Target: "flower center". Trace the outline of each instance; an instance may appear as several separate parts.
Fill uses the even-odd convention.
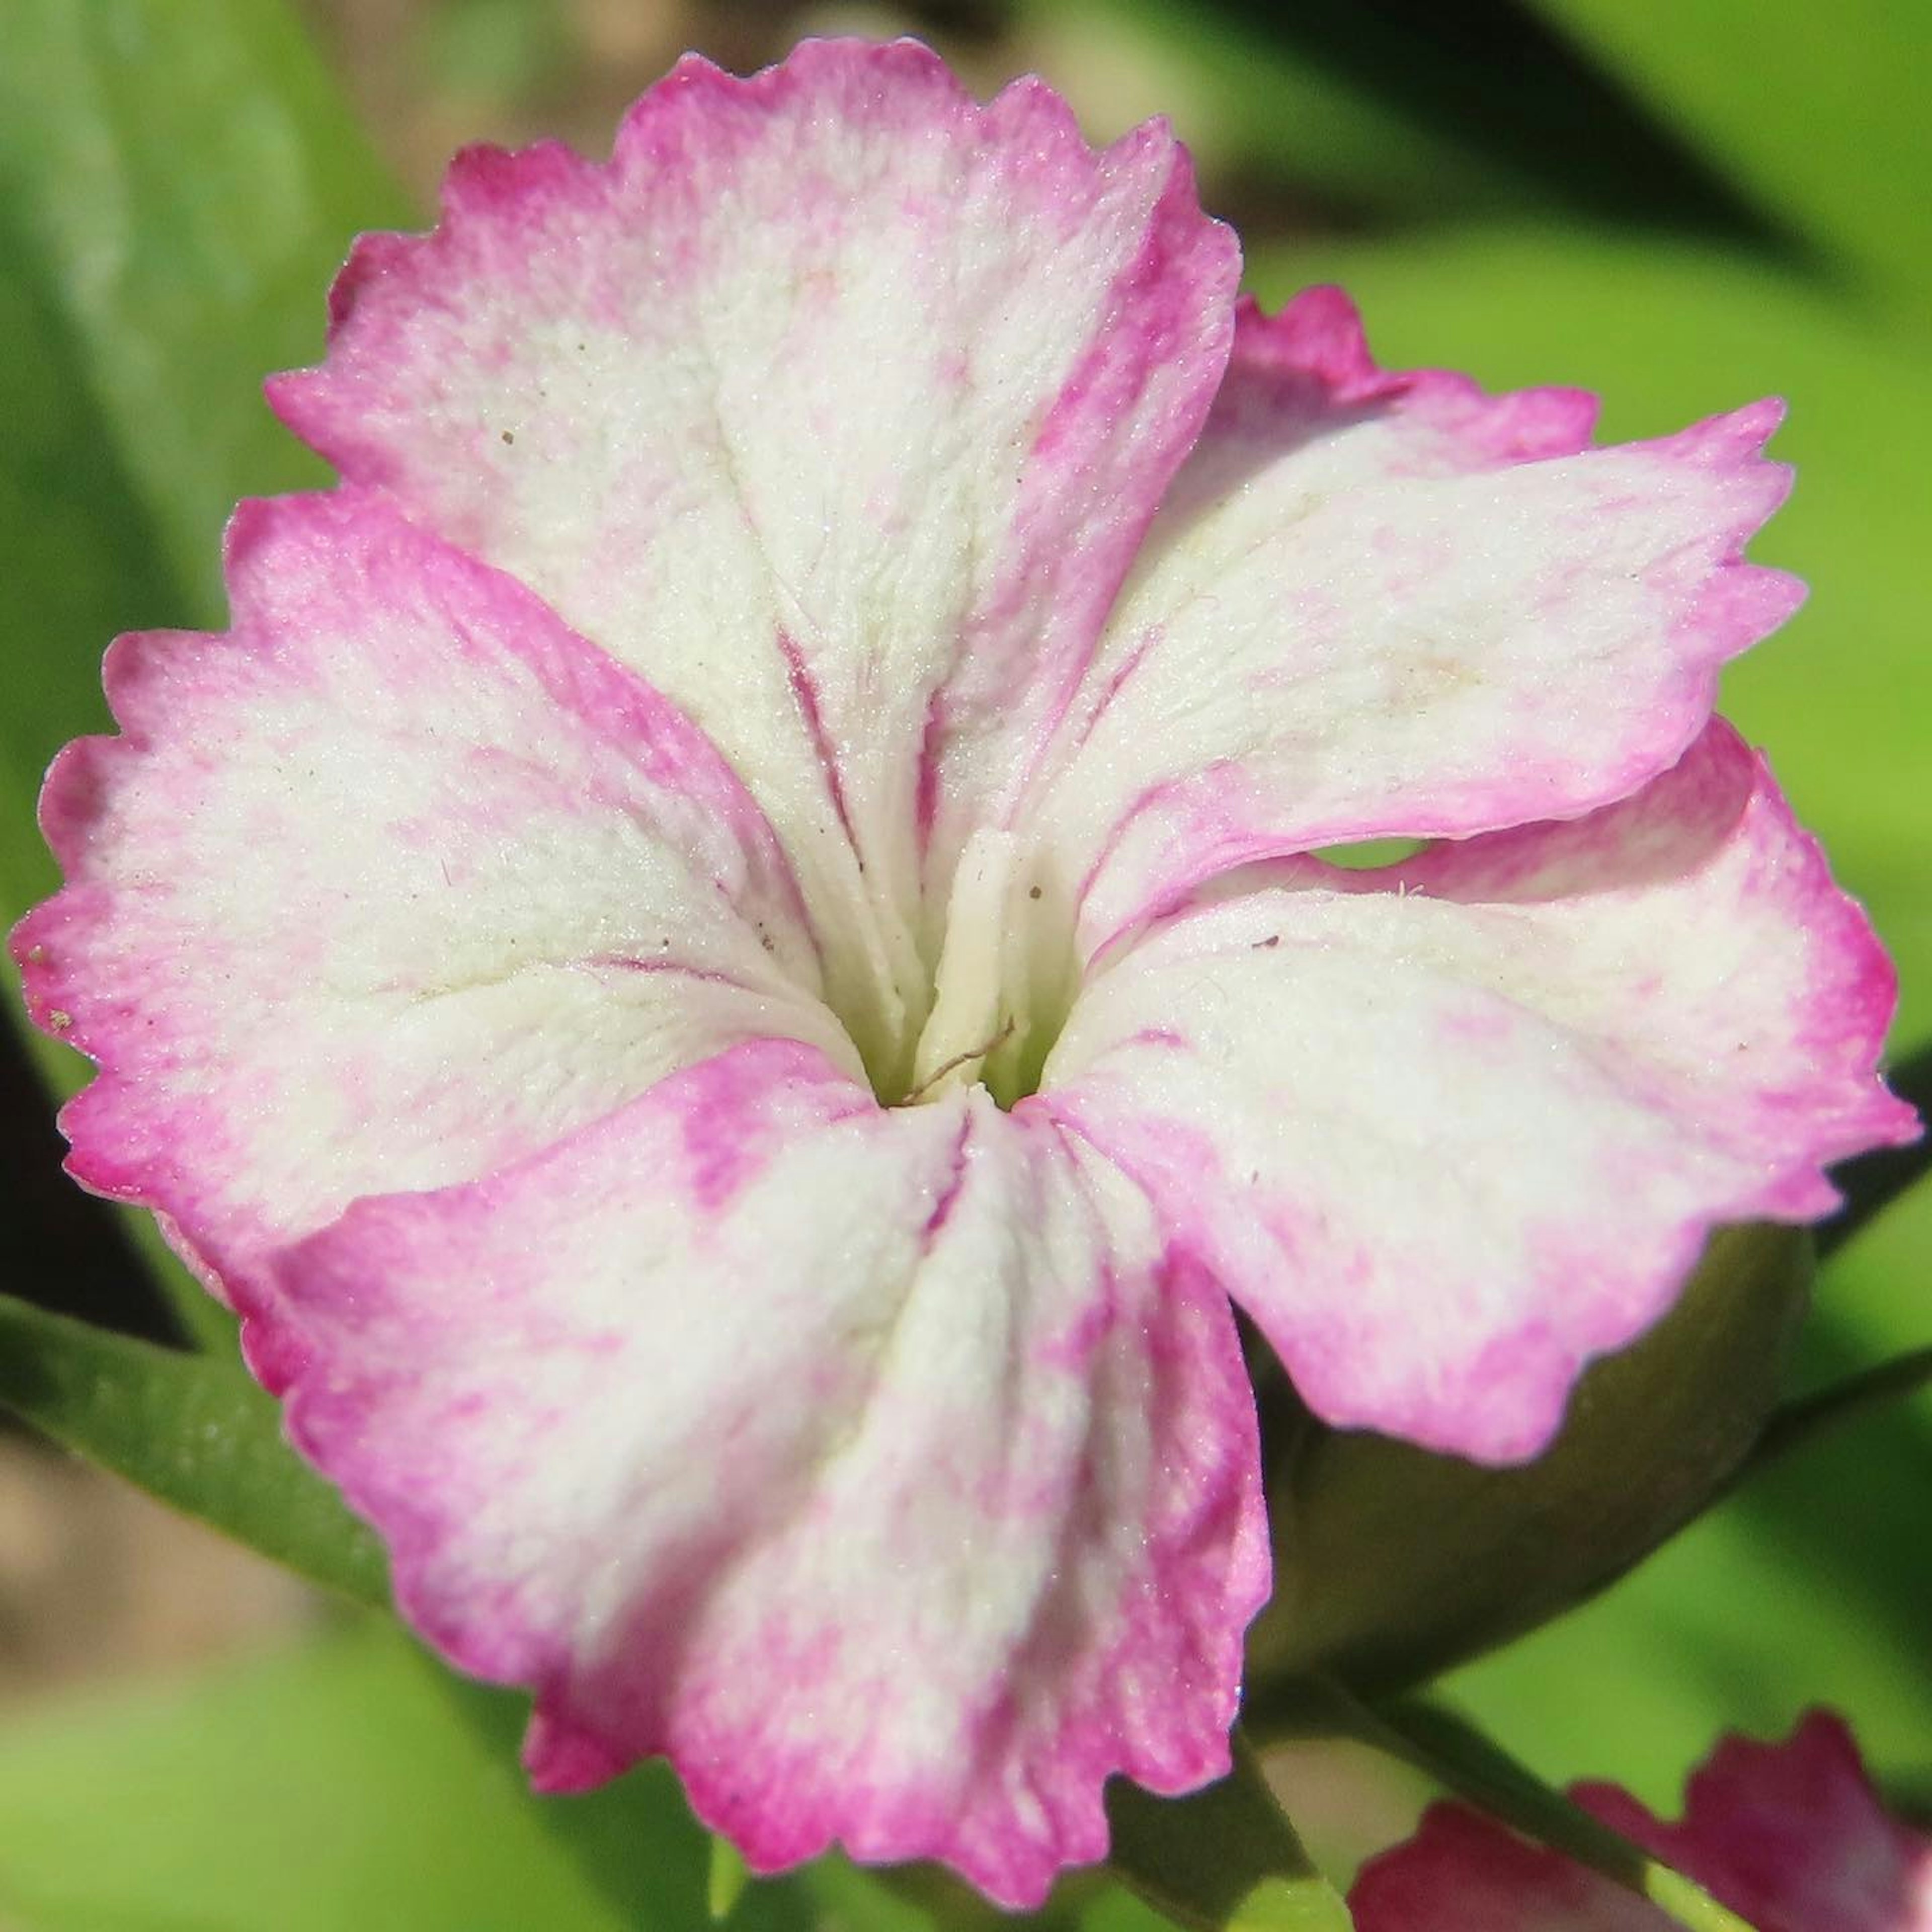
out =
[[[1045,976],[1032,969],[1046,926],[1038,886],[1022,889],[1022,845],[1010,832],[984,830],[971,835],[954,874],[925,1018],[909,1054],[899,1049],[896,1076],[877,1065],[871,1068],[879,1097],[887,1105],[922,1105],[955,1090],[982,1083],[1003,1108],[1032,1092],[1064,1012],[1039,998]]]

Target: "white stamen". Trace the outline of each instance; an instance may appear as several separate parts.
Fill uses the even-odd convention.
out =
[[[972,835],[960,860],[950,898],[942,950],[935,976],[935,1002],[916,1045],[912,1094],[921,1100],[977,1079],[987,1054],[1004,1036],[1000,975],[1008,922],[1008,900],[1018,845],[1010,834],[982,830]]]

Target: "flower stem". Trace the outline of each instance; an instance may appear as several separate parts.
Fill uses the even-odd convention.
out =
[[[1234,1765],[1226,1778],[1179,1799],[1157,1798],[1120,1779],[1109,1787],[1106,1798],[1112,1840],[1110,1866],[1114,1876],[1187,1932],[1351,1932],[1352,1919],[1340,1895],[1318,1872],[1268,1787],[1250,1745],[1238,1728],[1233,1736]]]
[[[1740,1481],[1778,1457],[1844,1423],[1852,1421],[1912,1393],[1932,1380],[1932,1346],[1902,1354],[1844,1379],[1810,1396],[1784,1405],[1774,1413],[1736,1479]]]
[[[747,1887],[751,1875],[742,1856],[728,1840],[713,1834],[710,1839],[710,1860],[707,1880],[707,1905],[711,1922],[718,1925],[729,1919]]]

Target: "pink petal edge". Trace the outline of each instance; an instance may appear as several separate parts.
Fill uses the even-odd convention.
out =
[[[1147,1188],[1173,1235],[1187,1244],[1259,1324],[1312,1409],[1335,1426],[1369,1426],[1439,1450],[1507,1463],[1546,1447],[1586,1362],[1628,1343],[1670,1307],[1713,1228],[1753,1219],[1814,1220],[1838,1200],[1824,1169],[1856,1151],[1916,1138],[1918,1119],[1876,1077],[1896,979],[1859,907],[1838,890],[1756,755],[1720,721],[1675,768],[1632,798],[1585,818],[1441,843],[1383,871],[1350,872],[1303,857],[1231,874],[1101,962],[1048,1060],[1036,1106],[1090,1140]]]
[[[1200,430],[1232,340],[1239,250],[1229,230],[1200,213],[1186,154],[1158,122],[1096,154],[1050,88],[1022,80],[982,107],[921,44],[824,40],[742,80],[692,56],[632,107],[608,164],[585,162],[557,146],[459,157],[432,234],[362,242],[338,284],[328,361],[269,384],[283,419],[351,479],[391,491],[412,514],[532,584],[583,634],[636,667],[710,731],[784,837],[822,929],[842,935],[832,968],[848,1004],[917,1005],[920,919],[945,905],[952,868],[972,826],[998,814],[1084,664],[1165,488]]]
[[[290,1433],[389,1544],[398,1604],[436,1647],[474,1675],[536,1688],[525,1760],[539,1790],[581,1790],[652,1752],[669,1756],[700,1819],[733,1838],[757,1871],[782,1870],[839,1844],[862,1860],[939,1858],[1006,1905],[1037,1905],[1061,1867],[1105,1856],[1102,1784],[1118,1771],[1159,1792],[1189,1790],[1225,1772],[1245,1626],[1269,1588],[1252,1400],[1226,1303],[1180,1256],[1162,1256],[1133,1192],[1054,1136],[974,1100],[890,1112],[805,1048],[765,1041],[673,1075],[628,1108],[479,1184],[364,1203],[281,1259],[278,1292],[250,1322],[257,1348],[284,1365]],[[730,1324],[755,1318],[782,1346],[756,1373]],[[696,1306],[681,1284],[700,1250],[716,1285]],[[850,1342],[892,1309],[880,1355]],[[797,1279],[766,1265],[782,1240]],[[460,1307],[436,1291],[452,1276],[466,1284]]]
[[[571,634],[524,589],[406,524],[376,499],[347,490],[243,503],[228,529],[229,632],[130,634],[109,651],[104,681],[122,736],[78,740],[55,760],[40,796],[41,825],[68,881],[10,936],[31,1017],[97,1063],[95,1078],[62,1111],[70,1174],[93,1192],[148,1207],[198,1277],[225,1300],[280,1243],[330,1220],[356,1196],[482,1173],[626,1097],[671,1064],[774,1026],[836,1039],[812,994],[816,945],[785,859],[754,803],[700,733],[635,676]],[[507,1025],[550,1016],[566,1032],[499,1068],[512,1035],[438,1043],[436,1002],[488,989],[499,953],[506,984],[520,970],[553,978]],[[512,864],[520,830],[556,859],[580,839],[576,871],[551,864],[540,896]],[[594,1048],[567,1030],[604,1025]]]
[[[1088,687],[1070,711],[1055,780],[1035,807],[1072,878],[1085,958],[1208,878],[1238,864],[1359,838],[1458,836],[1583,814],[1624,796],[1676,760],[1710,717],[1720,667],[1784,622],[1804,596],[1798,579],[1745,560],[1744,545],[1789,493],[1790,470],[1762,454],[1784,406],[1762,401],[1658,440],[1598,448],[1590,443],[1594,398],[1555,388],[1491,395],[1449,371],[1386,372],[1370,356],[1358,311],[1338,289],[1316,287],[1271,317],[1244,298],[1228,373],[1208,422],[1150,535],[1151,574],[1118,608]],[[1562,565],[1496,590],[1553,600],[1543,644],[1531,638],[1534,609],[1463,614],[1461,639],[1429,618],[1427,649],[1395,620],[1447,567],[1396,514],[1422,485],[1468,499],[1472,534],[1542,514],[1576,523],[1576,542],[1550,549]],[[1164,546],[1211,544],[1217,524],[1258,514],[1253,491],[1264,474],[1288,494],[1271,545],[1246,528],[1212,587],[1212,627],[1186,597],[1168,610],[1159,588]],[[1592,615],[1594,567],[1608,589],[1634,580],[1647,598],[1601,664],[1576,650]],[[1372,577],[1340,602],[1328,559],[1340,537],[1300,551],[1327,518],[1365,556]],[[1193,634],[1241,702],[1196,721],[1201,685],[1181,640]],[[1586,758],[1575,724],[1576,680],[1592,674],[1602,688]],[[1632,520],[1612,514],[1623,500],[1656,523],[1640,555],[1610,554]],[[1353,529],[1380,491],[1388,525]]]

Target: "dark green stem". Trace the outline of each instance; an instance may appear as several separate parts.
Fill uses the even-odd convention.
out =
[[[1817,1436],[1909,1396],[1932,1381],[1932,1346],[1904,1353],[1845,1378],[1814,1394],[1784,1405],[1772,1415],[1737,1477],[1739,1480]]]
[[[1233,1738],[1234,1764],[1229,1776],[1202,1790],[1176,1799],[1157,1798],[1120,1779],[1108,1788],[1108,1810],[1112,1837],[1110,1867],[1115,1876],[1187,1932],[1349,1932],[1353,1923],[1342,1898],[1319,1874],[1269,1789],[1245,1735],[1238,1729]]]

